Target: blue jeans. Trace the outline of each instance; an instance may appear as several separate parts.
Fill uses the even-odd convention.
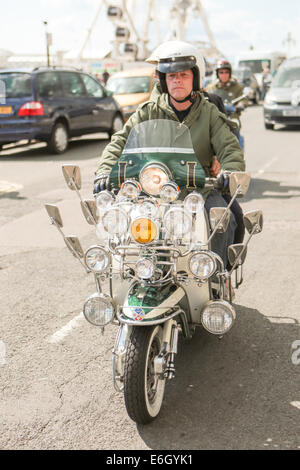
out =
[[[228,246],[234,243],[235,232],[237,225],[235,218],[232,212],[230,210],[230,221],[227,229],[225,233],[216,233],[212,239],[211,243],[211,247],[212,251],[218,254],[222,259],[224,263],[224,268],[226,269],[228,263],[228,259],[227,252]],[[208,196],[205,203],[205,208],[208,214],[211,208],[216,207],[227,207],[227,203],[220,193],[216,190],[213,190]]]

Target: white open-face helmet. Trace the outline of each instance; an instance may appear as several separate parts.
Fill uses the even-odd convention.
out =
[[[147,62],[157,65],[157,69],[159,73],[163,93],[167,91],[165,81],[165,74],[179,72],[184,70],[191,69],[194,75],[193,90],[196,91],[202,89],[205,75],[205,62],[203,56],[194,45],[181,41],[173,40],[175,41],[168,41],[163,43],[154,50],[151,55],[146,61]]]

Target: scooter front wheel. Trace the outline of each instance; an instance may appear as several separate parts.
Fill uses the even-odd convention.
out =
[[[128,344],[125,361],[124,376],[124,396],[126,408],[129,416],[132,420],[139,424],[147,424],[157,417],[160,411],[164,395],[165,379],[159,379],[154,370],[154,360],[161,350],[162,344],[162,329],[160,326],[152,327],[144,327],[140,326],[133,328]]]

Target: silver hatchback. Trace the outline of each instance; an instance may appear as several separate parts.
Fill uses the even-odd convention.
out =
[[[264,121],[266,129],[274,129],[274,124],[293,125],[300,125],[300,57],[294,57],[296,58],[287,59],[279,68],[276,75],[273,80],[272,85],[267,94],[264,101]]]

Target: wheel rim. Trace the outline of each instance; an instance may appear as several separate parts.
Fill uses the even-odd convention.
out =
[[[148,413],[153,417],[156,417],[160,410],[163,399],[164,393],[165,383],[165,379],[162,380],[155,376],[154,369],[154,361],[155,357],[159,354],[161,347],[161,339],[159,335],[160,329],[156,328],[152,335],[152,339],[149,345],[146,361],[145,376],[145,399]]]
[[[63,151],[67,147],[68,139],[67,133],[64,127],[62,126],[58,126],[60,127],[57,127],[54,137],[55,143],[56,146],[59,151]]]
[[[115,117],[113,123],[113,133],[117,132],[123,128],[123,122],[121,118],[119,117]]]

